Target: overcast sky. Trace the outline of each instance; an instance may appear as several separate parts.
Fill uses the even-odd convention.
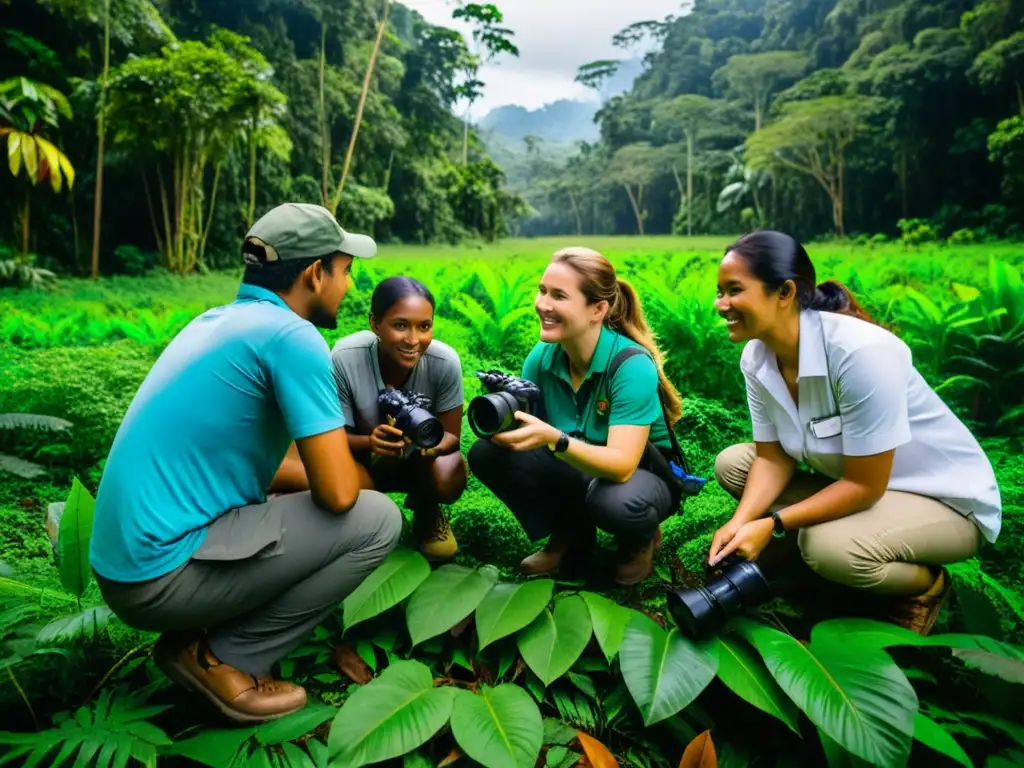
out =
[[[633,22],[650,19],[660,19],[679,12],[681,0],[495,0],[505,17],[505,26],[515,31],[514,41],[520,50],[519,58],[503,55],[481,69],[480,78],[485,84],[484,95],[473,107],[472,120],[479,120],[493,107],[508,104],[519,104],[532,109],[562,98],[594,99],[594,92],[573,81],[578,67],[587,62],[604,58],[621,58],[625,52],[612,46],[611,39],[615,33]],[[405,5],[418,11],[431,23],[459,29],[472,45],[468,27],[452,20],[451,13],[457,5],[451,0],[399,0]]]

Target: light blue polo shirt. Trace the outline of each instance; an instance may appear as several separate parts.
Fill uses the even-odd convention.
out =
[[[548,423],[569,434],[578,433],[590,444],[606,446],[609,426],[618,425],[651,426],[649,441],[666,448],[671,445],[658,394],[658,372],[653,360],[648,354],[636,355],[623,362],[611,381],[606,382],[604,394],[611,403],[599,404],[599,387],[602,376],[618,352],[628,347],[643,347],[624,335],[603,327],[587,372],[578,390],[573,391],[567,355],[560,345],[540,341],[524,361],[522,377],[535,383],[540,389]]]
[[[185,563],[203,542],[208,524],[230,509],[265,502],[266,492],[292,441],[345,426],[333,378],[328,344],[314,326],[293,312],[275,292],[242,283],[233,303],[208,310],[185,327],[164,350],[138,390],[115,437],[97,494],[90,557],[95,572],[112,581],[139,582],[165,575]]]

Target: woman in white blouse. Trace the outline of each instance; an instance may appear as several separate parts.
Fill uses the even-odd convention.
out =
[[[845,287],[831,280],[817,286],[815,269],[802,245],[779,232],[754,232],[731,245],[719,267],[716,309],[727,321],[730,341],[747,343],[741,359],[755,443],[730,446],[718,456],[715,469],[718,482],[740,501],[732,518],[715,533],[708,560],[713,565],[734,552],[754,561],[773,537],[797,536],[803,559],[824,578],[891,598],[890,619],[923,635],[930,631],[950,584],[942,565],[974,557],[983,539],[995,541],[1001,526],[1001,499],[992,467],[976,439],[915,370],[908,345],[872,320]],[[797,462],[805,462],[814,472],[797,471]]]

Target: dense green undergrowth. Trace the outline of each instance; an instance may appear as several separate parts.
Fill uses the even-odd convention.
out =
[[[93,584],[72,598],[62,587],[43,526],[47,505],[66,499],[74,476],[94,493],[111,439],[139,383],[164,345],[195,313],[233,298],[239,275],[217,273],[200,277],[65,281],[49,292],[5,292],[0,298],[0,413],[41,413],[70,421],[68,430],[0,429],[0,453],[38,466],[41,475],[28,480],[5,474],[0,487],[0,554],[39,609],[33,620],[41,623],[100,604]],[[996,470],[1005,507],[1000,541],[955,570],[957,590],[936,631],[965,631],[1015,643],[1023,641],[1024,608],[1012,599],[1024,586],[1024,465],[1021,461],[1021,389],[1024,360],[1024,294],[1019,273],[1022,257],[1011,248],[948,247],[917,250],[822,245],[811,250],[820,278],[837,277],[852,287],[872,313],[909,342],[921,371],[980,438]],[[567,759],[584,748],[574,728],[607,742],[623,765],[674,765],[689,739],[710,727],[724,764],[774,765],[787,752],[815,761],[832,747],[813,735],[820,722],[802,720],[798,736],[755,708],[735,714],[735,690],[718,670],[689,702],[659,724],[648,724],[617,659],[605,657],[597,624],[584,652],[547,688],[526,684],[536,670],[510,636],[477,658],[478,626],[455,637],[447,626],[430,642],[412,645],[403,607],[393,606],[364,625],[344,628],[344,619],[322,629],[283,670],[301,680],[330,708],[299,722],[329,746],[328,721],[359,686],[339,673],[330,649],[343,639],[378,674],[397,661],[424,664],[430,673],[481,696],[480,684],[524,686],[546,720],[540,766]],[[685,415],[677,431],[696,472],[711,478],[716,452],[750,436],[737,358],[711,307],[720,243],[687,248],[632,239],[599,244],[642,293],[650,320],[668,354],[668,373],[685,396]],[[328,341],[364,327],[372,285],[387,274],[410,273],[426,282],[438,300],[435,335],[460,350],[468,399],[480,390],[472,372],[488,366],[516,371],[536,338],[535,318],[528,311],[537,278],[554,244],[511,241],[497,255],[464,250],[429,254],[406,249],[357,267],[335,331],[326,334]],[[127,712],[146,708],[141,696],[178,706],[152,714],[175,744],[203,737],[209,717],[192,711],[180,693],[162,686],[144,654],[151,640],[112,621],[94,638],[19,662],[21,686],[0,685],[2,719],[29,731],[50,713],[100,706],[96,688],[108,695],[104,708],[126,700]],[[975,762],[1012,748],[1014,731],[962,718],[964,712],[999,718],[1011,683],[966,670],[960,656],[899,646],[890,653],[917,689],[924,713],[963,743]],[[710,534],[734,509],[730,498],[713,482],[666,523],[655,575],[633,590],[611,590],[597,578],[555,585],[552,622],[581,589],[608,596],[637,615],[663,621],[665,591],[701,581]],[[533,548],[506,509],[472,477],[466,493],[449,511],[460,545],[459,566],[514,584],[516,563]],[[779,581],[780,595],[761,618],[806,638],[815,622],[843,619],[851,604],[799,567]],[[453,709],[433,734],[424,754],[460,748],[467,752]],[[284,759],[286,739],[247,734],[252,753]],[[919,739],[911,757],[928,765],[936,745]],[[744,748],[748,728],[764,735],[764,750]],[[748,634],[733,641],[771,662]],[[602,536],[594,561],[605,560],[612,542]],[[549,731],[559,722],[572,732],[554,738]],[[105,681],[106,670],[127,654],[127,660]],[[404,667],[413,678],[424,673],[419,667]],[[468,449],[472,436],[467,427],[462,444]]]

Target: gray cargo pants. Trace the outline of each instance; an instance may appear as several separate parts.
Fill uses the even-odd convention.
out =
[[[560,527],[571,529],[580,522],[588,522],[631,545],[647,544],[655,535],[661,522],[672,514],[672,497],[668,484],[648,470],[637,469],[628,482],[620,483],[593,478],[557,458],[546,447],[527,451],[513,451],[497,446],[484,438],[474,443],[468,454],[468,463],[474,475],[506,505],[519,521],[527,537],[533,541],[547,536]]]
[[[116,615],[129,626],[146,631],[207,630],[212,651],[225,663],[254,676],[269,674],[273,664],[298,647],[317,625],[385,559],[398,542],[402,528],[402,514],[385,494],[362,490],[356,504],[345,514],[332,514],[315,505],[308,491],[280,496],[267,502],[228,511],[209,526],[204,543],[186,564],[159,578],[141,583],[119,583],[96,577],[104,598]]]

